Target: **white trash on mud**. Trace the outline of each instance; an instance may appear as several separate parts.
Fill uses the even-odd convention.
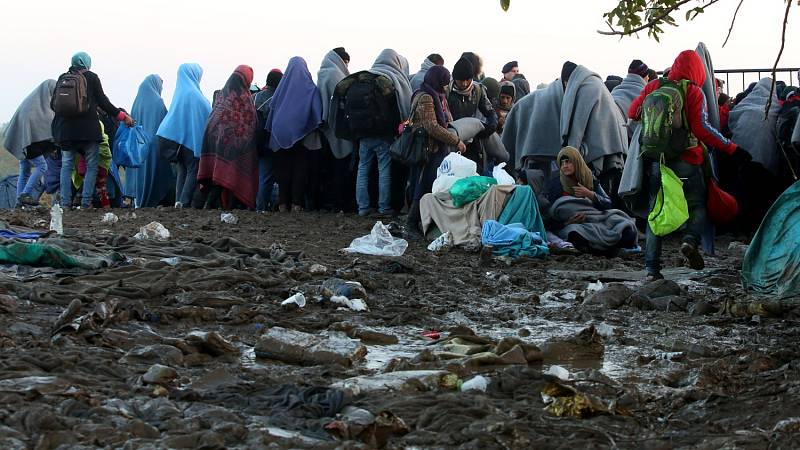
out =
[[[342,250],[350,253],[358,253],[377,256],[402,256],[405,252],[408,246],[408,242],[403,239],[393,237],[386,226],[379,220],[373,227],[370,234],[353,240],[348,248]]]
[[[139,233],[133,236],[135,239],[142,240],[157,240],[162,241],[170,239],[170,233],[168,229],[158,222],[152,221],[148,225],[141,227]]]

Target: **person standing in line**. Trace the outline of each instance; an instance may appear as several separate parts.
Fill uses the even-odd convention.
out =
[[[61,205],[70,206],[72,202],[71,174],[77,154],[83,155],[87,163],[86,180],[83,185],[82,195],[80,204],[81,208],[91,208],[94,197],[99,158],[99,146],[103,139],[99,117],[97,111],[98,107],[117,120],[124,122],[126,126],[131,127],[135,124],[134,119],[123,110],[113,105],[104,93],[99,77],[91,71],[92,61],[88,53],[80,52],[73,55],[68,72],[59,77],[53,98],[52,106],[55,113],[52,125],[52,131],[54,139],[62,149],[62,165],[60,175]]]

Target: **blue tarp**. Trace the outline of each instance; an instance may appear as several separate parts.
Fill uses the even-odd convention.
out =
[[[800,182],[797,182],[783,193],[772,206],[763,220],[751,243],[745,256],[742,271],[742,282],[745,289],[761,294],[782,298],[800,295]]]

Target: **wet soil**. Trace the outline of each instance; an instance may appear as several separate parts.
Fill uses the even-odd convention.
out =
[[[722,237],[717,257],[707,257],[707,270],[699,274],[680,267],[676,242],[665,245],[665,261],[681,289],[665,301],[649,303],[636,296],[604,302],[589,300],[598,280],[625,284],[627,295],[640,289],[643,257],[554,256],[546,260],[504,261],[458,250],[432,255],[424,242],[412,241],[405,255],[396,259],[341,253],[353,238],[368,234],[375,221],[350,215],[235,212],[239,224],[221,223],[219,211],[152,209],[118,213],[118,224],[101,223],[102,211],[66,211],[61,247],[87,256],[121,255],[112,266],[89,271],[5,266],[0,276],[0,448],[376,448],[412,449],[623,448],[639,449],[800,448],[800,323],[796,309],[754,315],[729,306],[753,301],[738,284],[742,252]],[[336,405],[372,414],[363,424],[346,414],[335,427],[327,404],[295,410],[279,400],[276,387],[323,388],[354,377],[400,372],[408,370],[442,370],[450,376],[412,382],[375,391],[346,391]],[[323,337],[358,339],[367,349],[366,356],[319,365],[292,364],[255,356],[260,335],[278,327]],[[360,282],[366,291],[368,311],[353,311],[330,302],[321,284],[332,278]],[[0,221],[44,231],[49,220],[48,210],[0,212]],[[167,242],[137,241],[131,237],[152,220],[162,223],[172,234]],[[486,391],[459,391],[458,384],[480,374],[490,382]],[[467,347],[455,342],[477,342],[496,354],[452,354]],[[305,308],[280,303],[297,291],[306,294]],[[499,354],[515,345],[525,349],[523,358]]]

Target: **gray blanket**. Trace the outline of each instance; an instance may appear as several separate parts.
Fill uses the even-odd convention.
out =
[[[407,59],[391,49],[385,49],[378,56],[369,72],[385,76],[391,80],[395,88],[398,105],[402,120],[408,119],[410,115],[412,94],[413,94],[409,78],[409,65]]]
[[[587,199],[566,196],[560,198],[554,202],[550,209],[550,214],[553,219],[561,222],[565,222],[578,213],[586,213],[586,221],[581,224],[573,224],[567,225],[556,233],[559,237],[566,240],[570,232],[577,233],[589,242],[591,247],[598,250],[607,250],[615,247],[621,241],[623,230],[630,229],[636,232],[636,226],[634,220],[620,210],[612,209],[604,211],[599,210]]]
[[[700,42],[696,50],[704,64],[706,71],[706,77],[705,81],[701,87],[705,95],[708,108],[708,117],[709,123],[717,129],[720,129],[720,122],[719,109],[717,105],[716,85],[713,64],[710,54],[705,44]]]
[[[626,156],[624,169],[622,175],[618,192],[619,196],[624,200],[629,210],[637,217],[646,218],[649,213],[649,194],[646,189],[644,181],[644,163],[639,157],[640,149],[639,138],[641,130],[641,126],[639,122],[631,122],[633,133],[632,139]]]
[[[350,74],[347,66],[338,54],[331,50],[325,56],[323,60],[317,76],[317,85],[319,89],[322,101],[323,113],[322,111],[323,124],[321,129],[330,145],[333,154],[335,158],[340,159],[347,157],[353,152],[355,145],[352,141],[337,138],[328,118],[329,113],[334,109],[330,105],[335,87],[340,81]]]
[[[760,163],[771,172],[777,175],[779,166],[781,164],[774,132],[780,105],[777,97],[773,92],[772,103],[766,122],[764,118],[764,110],[769,96],[772,78],[764,78],[759,81],[750,94],[732,109],[729,115],[729,127],[733,135],[733,141],[751,153],[754,162]]]
[[[629,73],[622,82],[621,84],[614,88],[611,94],[613,98],[620,110],[626,122],[629,126],[628,130],[629,138],[632,136],[633,132],[632,128],[628,119],[628,111],[633,101],[640,95],[646,84],[644,78],[636,74],[631,74]]]
[[[413,91],[420,89],[424,81],[424,78],[429,69],[436,65],[428,59],[426,57],[421,65],[421,67],[419,71],[411,77],[410,81],[411,87]]]
[[[485,129],[482,120],[475,118],[467,117],[451,122],[448,126],[449,131],[454,132],[463,142],[468,143],[474,139],[476,135],[480,133]],[[509,155],[498,134],[494,132],[491,136],[481,139],[485,153],[490,157],[498,164],[502,162],[508,162]]]
[[[610,169],[623,169],[623,155],[628,151],[628,136],[626,126],[626,121],[600,76],[580,64],[569,78],[561,107],[560,133],[568,145],[580,150],[595,175]]]
[[[24,150],[33,143],[53,140],[51,124],[55,115],[50,106],[50,101],[57,81],[50,79],[43,82],[31,93],[25,98],[13,116],[7,127],[4,145],[7,150],[19,160],[25,159]]]
[[[538,156],[555,157],[562,147],[562,139],[559,132],[559,122],[561,114],[561,105],[565,94],[560,80],[556,80],[545,88],[536,90],[515,103],[513,107],[507,116],[503,131],[502,141],[516,167],[521,169],[521,163],[526,156]]]

